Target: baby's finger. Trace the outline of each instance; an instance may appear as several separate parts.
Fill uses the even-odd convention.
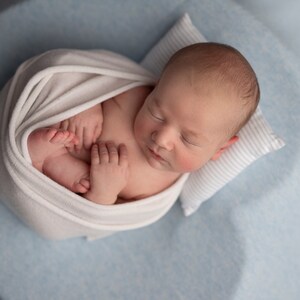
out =
[[[93,141],[93,133],[87,128],[83,128],[83,144],[84,148],[88,150],[88,148],[89,150]]]
[[[116,145],[115,146],[114,142],[107,142],[107,146],[109,154],[109,162],[112,163],[118,164],[119,160],[118,151]]]
[[[72,122],[68,120],[67,119],[68,122],[67,123],[68,125],[66,130],[72,131],[72,132],[76,133],[76,127],[74,123],[75,122]]]
[[[79,141],[78,137],[72,132],[69,132],[69,136],[66,139],[65,144],[68,148],[68,146],[72,146],[77,145],[77,144]]]
[[[96,144],[94,144],[91,149],[91,163],[92,165],[96,165],[100,163],[100,159],[99,154],[98,145]]]
[[[129,166],[128,165],[128,155],[127,146],[126,148],[125,144],[120,144],[119,149],[119,165],[125,167]]]
[[[105,144],[106,143],[100,142],[98,143],[99,151],[100,163],[108,163],[109,161],[108,149],[107,148]]]
[[[77,145],[76,144],[76,149],[78,150],[82,149],[83,143],[83,129],[84,128],[80,127],[75,128],[74,126],[74,131],[72,130],[69,131],[73,131],[79,139],[79,141]]]
[[[60,123],[60,127],[59,128],[63,130],[67,130],[69,125],[69,120],[67,119],[65,120],[64,120]]]
[[[102,123],[101,125],[97,125],[95,128],[93,138],[93,142],[97,142],[96,141],[100,135],[102,131]]]

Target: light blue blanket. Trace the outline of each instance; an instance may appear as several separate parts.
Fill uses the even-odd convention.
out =
[[[298,300],[300,293],[299,281],[300,275],[300,200],[300,153],[299,149],[300,137],[300,68],[297,60],[266,28],[233,2],[221,0],[163,0],[143,1],[53,0],[49,1],[27,0],[15,5],[0,6],[0,78],[1,88],[22,61],[45,50],[57,48],[78,48],[82,49],[103,48],[121,53],[140,62],[147,52],[184,12],[188,12],[194,23],[209,40],[227,43],[237,47],[249,60],[257,72],[262,92],[261,108],[277,134],[285,139],[286,147],[257,161],[200,208],[195,214],[188,218],[184,217],[178,203],[163,219],[151,226],[90,243],[82,239],[54,242],[45,241],[29,230],[0,203],[0,300],[71,299],[137,299],[270,300]]]

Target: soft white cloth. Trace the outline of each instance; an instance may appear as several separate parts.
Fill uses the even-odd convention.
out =
[[[33,58],[27,61],[21,65],[14,76],[1,93],[1,144],[2,152],[0,160],[0,179],[5,188],[2,192],[6,203],[22,220],[46,238],[59,239],[81,236],[92,238],[102,237],[115,232],[142,227],[156,221],[167,212],[176,200],[188,175],[184,175],[172,186],[161,193],[136,202],[121,205],[105,206],[93,203],[71,192],[42,174],[32,167],[27,147],[27,137],[34,129],[51,125],[78,113],[131,88],[142,85],[152,85],[155,81],[154,76],[137,64],[120,55],[105,51],[54,50]]]

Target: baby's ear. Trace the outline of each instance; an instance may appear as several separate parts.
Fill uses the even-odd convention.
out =
[[[239,138],[238,136],[234,136],[228,140],[224,145],[224,146],[217,151],[213,156],[213,157],[210,159],[214,161],[216,160],[221,156],[223,152],[236,142],[240,139]]]

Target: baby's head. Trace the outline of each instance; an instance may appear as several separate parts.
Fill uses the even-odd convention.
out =
[[[193,171],[200,168],[210,159],[214,160],[218,158],[226,148],[238,140],[237,133],[248,121],[256,109],[259,99],[259,86],[255,73],[245,58],[235,49],[226,45],[214,43],[200,43],[183,48],[173,55],[165,67],[159,81],[154,89],[148,96],[136,117],[134,129],[137,141],[150,165],[158,169],[181,173]]]

